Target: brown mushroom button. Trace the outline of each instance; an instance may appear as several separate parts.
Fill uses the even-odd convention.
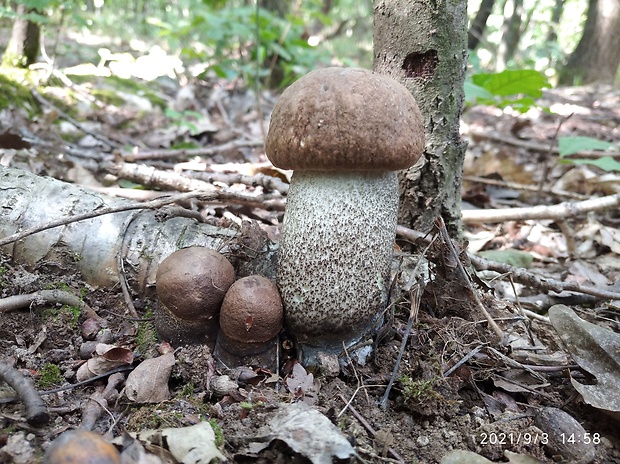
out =
[[[188,247],[175,252],[162,261],[157,271],[156,280],[156,288],[159,299],[168,310],[177,317],[184,320],[207,319],[217,316],[221,304],[226,292],[235,279],[235,272],[233,267],[223,255],[215,251],[201,247]]]
[[[282,302],[276,285],[268,279],[262,276],[254,275],[239,279],[229,289],[222,304],[220,315],[220,328],[225,335],[232,340],[242,343],[256,343],[265,342],[274,338],[282,328],[283,314]]]

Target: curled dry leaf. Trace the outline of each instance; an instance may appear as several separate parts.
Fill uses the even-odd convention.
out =
[[[176,361],[172,352],[155,358],[148,359],[139,364],[128,376],[125,386],[125,394],[129,400],[143,403],[156,403],[170,399],[170,394],[168,386],[168,381],[174,365]]]
[[[90,359],[77,370],[76,377],[78,381],[83,381],[104,373],[121,366],[133,363],[133,355],[132,351],[126,348],[101,343],[96,346],[95,350],[96,356]]]
[[[549,317],[552,324],[578,365],[596,377],[597,381],[596,385],[586,385],[571,379],[573,386],[583,397],[585,402],[604,411],[620,421],[620,335],[610,330],[588,322],[578,317],[574,311],[565,305],[555,305],[549,309]]]

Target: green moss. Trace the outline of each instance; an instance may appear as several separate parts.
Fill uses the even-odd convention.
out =
[[[0,109],[4,109],[15,106],[26,109],[30,115],[40,112],[38,106],[30,91],[32,84],[29,80],[28,75],[28,71],[15,68],[0,68]]]
[[[427,380],[413,380],[410,376],[406,375],[399,379],[403,392],[405,402],[411,404],[422,403],[428,400],[440,398],[442,396],[434,390],[435,383],[440,379],[436,378],[432,378]]]
[[[114,90],[110,89],[98,88],[94,88],[91,92],[92,95],[104,103],[108,105],[115,106],[121,106],[125,103],[124,99],[117,94]]]
[[[59,384],[64,380],[59,367],[56,365],[51,363],[47,363],[43,365],[39,371],[39,378],[36,383],[37,387],[46,389]]]
[[[218,448],[222,448],[224,445],[225,441],[223,432],[222,428],[217,422],[215,419],[210,419],[209,422],[214,432],[215,436],[215,444]]]
[[[135,338],[136,349],[140,354],[144,355],[157,343],[158,339],[157,333],[155,327],[153,323],[149,321],[139,323],[137,332]],[[145,316],[148,318],[149,316]]]

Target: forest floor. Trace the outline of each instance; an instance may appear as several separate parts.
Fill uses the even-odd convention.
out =
[[[216,430],[221,452],[230,462],[346,462],[335,459],[355,453],[350,462],[620,462],[620,217],[618,206],[589,211],[571,207],[559,217],[550,214],[530,217],[526,210],[518,219],[465,221],[465,238],[456,253],[475,277],[464,252],[516,266],[505,273],[505,266],[477,272],[479,279],[462,277],[457,270],[450,245],[441,237],[423,255],[429,264],[429,279],[419,300],[412,298],[405,278],[398,281],[393,324],[366,365],[352,362],[338,372],[308,372],[283,352],[280,371],[217,369],[209,348],[198,346],[174,346],[175,366],[158,388],[170,390],[169,399],[130,401],[127,392],[119,394],[129,369],[170,349],[156,338],[148,318],[158,302],[153,294],[131,296],[138,318],[133,318],[120,286],[105,289],[88,285],[80,275],[54,272],[52,267],[34,269],[20,263],[19,256],[0,255],[0,298],[55,289],[76,293],[102,318],[93,328],[83,312],[71,306],[37,300],[22,310],[0,306],[0,359],[34,381],[38,391],[56,391],[43,396],[51,421],[32,426],[21,403],[2,399],[16,395],[11,389],[0,387],[0,462],[40,462],[49,443],[63,432],[80,426],[115,440],[126,462],[182,462],[168,453],[174,439],[135,442],[122,432],[188,427],[208,419]],[[263,92],[258,103],[253,92],[216,80],[181,84],[168,76],[137,84],[137,79],[123,80],[66,73],[54,75],[45,92],[35,94],[39,113],[17,106],[0,111],[0,164],[47,175],[110,195],[149,199],[171,190],[173,184],[153,184],[152,179],[123,179],[117,166],[142,163],[168,173],[182,186],[189,178],[213,183],[218,189],[257,194],[254,205],[193,204],[204,221],[227,227],[241,219],[256,222],[273,241],[278,237],[289,174],[268,166],[262,146],[270,110],[278,92]],[[589,162],[561,162],[556,149],[558,136],[585,136],[620,143],[620,92],[605,87],[549,90],[527,114],[479,106],[466,108],[461,133],[468,142],[463,188],[463,210],[543,207],[569,200],[574,205],[620,193],[620,173],[592,165],[601,153],[578,153]],[[131,358],[120,380],[107,376],[78,386],[77,369],[86,363],[84,344],[103,327],[109,343]],[[322,414],[320,419],[303,409],[294,414],[308,420],[294,432],[273,419],[299,401]],[[398,236],[404,260],[424,247]],[[324,439],[325,418],[346,442]],[[399,369],[385,405],[380,404],[395,366]],[[545,282],[573,283],[569,290],[554,291]],[[407,340],[402,358],[397,360],[403,339]],[[498,326],[487,324],[485,309]],[[205,456],[190,462],[209,462]]]

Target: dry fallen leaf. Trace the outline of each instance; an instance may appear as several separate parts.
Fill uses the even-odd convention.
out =
[[[596,377],[597,381],[596,385],[585,385],[573,379],[571,381],[574,387],[583,397],[585,402],[599,409],[606,411],[616,418],[620,418],[620,335],[610,330],[588,322],[578,317],[574,311],[565,305],[555,305],[549,309],[549,317],[552,324],[578,365]]]
[[[164,355],[154,358],[148,359],[139,364],[128,376],[125,386],[125,393],[128,399],[142,403],[157,403],[171,398],[168,386],[168,381],[173,367],[175,363],[175,359],[173,353],[168,353]]]

